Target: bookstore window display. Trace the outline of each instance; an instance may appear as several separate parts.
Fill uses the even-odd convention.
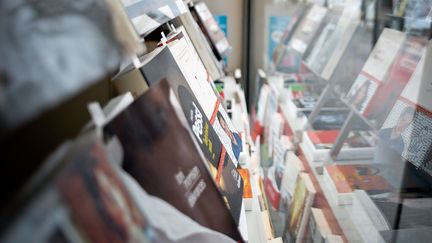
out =
[[[432,222],[428,215],[432,212],[431,200],[432,180],[430,161],[432,148],[430,140],[431,120],[431,105],[429,84],[432,45],[430,41],[432,2],[391,1],[327,1],[323,18],[314,14],[319,8],[319,2],[309,5],[292,6],[292,21],[288,25],[268,67],[265,77],[261,75],[261,86],[256,93],[256,102],[252,109],[255,136],[260,137],[261,149],[266,149],[276,140],[288,136],[292,143],[290,150],[294,155],[287,156],[281,165],[278,161],[278,151],[274,147],[261,162],[266,180],[273,181],[264,189],[270,202],[275,227],[281,227],[285,241],[296,242],[302,237],[307,242],[333,242],[333,235],[339,235],[344,242],[384,242],[429,241]],[[315,197],[310,205],[303,203],[302,208],[309,216],[303,220],[310,226],[304,232],[285,222],[293,222],[301,198],[292,189],[287,193],[286,188],[292,188],[301,172],[309,176],[315,191]],[[281,122],[272,118],[267,125],[266,119],[280,115],[285,128],[281,134],[272,134],[272,128]],[[279,96],[277,104],[270,100],[269,90],[278,90]],[[315,29],[317,25],[321,26],[312,39],[304,38],[304,34]],[[274,166],[285,167],[283,175],[274,173]],[[300,170],[293,167],[298,159],[303,164]],[[310,214],[318,209],[324,212],[319,220],[316,213]],[[279,197],[285,209],[272,201]],[[363,40],[358,33],[368,38]],[[312,24],[311,18],[318,22]],[[282,183],[277,183],[282,176]]]
[[[310,1],[306,4],[295,1],[271,1],[286,6],[286,13],[263,9],[272,25],[269,32],[274,50],[273,55],[266,53],[267,68],[260,71],[255,84],[227,71],[224,61],[233,51],[229,41],[204,2],[175,0],[86,0],[54,7],[47,0],[14,2],[6,0],[0,3],[0,31],[10,34],[0,36],[0,52],[7,57],[0,65],[0,149],[6,162],[2,163],[8,183],[1,186],[4,199],[0,208],[0,241],[7,242],[257,242],[405,242],[410,241],[427,242],[432,236],[432,89],[430,80],[432,59],[431,28],[432,4],[431,0],[413,1]],[[28,17],[41,15],[48,25],[39,18],[33,25],[50,31],[51,22],[61,19],[55,33],[29,27]],[[250,105],[241,85],[242,83],[259,88]],[[56,44],[43,49],[35,44],[46,38]],[[267,50],[252,43],[248,56],[256,50]],[[84,50],[75,44],[75,40],[86,42]],[[34,60],[34,56],[48,56],[60,61],[42,58]],[[276,29],[282,26],[274,20],[284,21],[285,29]],[[21,34],[29,37],[24,43]],[[15,163],[18,159],[29,163]],[[242,60],[247,63],[257,60]]]

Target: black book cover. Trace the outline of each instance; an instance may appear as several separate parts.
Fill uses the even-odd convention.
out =
[[[239,223],[243,192],[243,181],[234,164],[226,152],[225,148],[219,139],[215,131],[199,106],[197,101],[189,91],[183,86],[178,87],[179,98],[183,111],[186,115],[186,118],[191,128],[196,140],[205,156],[209,166],[211,174],[222,194],[224,198],[227,202],[230,210],[237,224]]]
[[[170,94],[169,86],[166,81],[162,81],[150,88],[150,90],[137,100],[107,126],[108,130],[118,136],[124,149],[124,159],[123,168],[136,179],[139,184],[150,194],[166,201],[183,213],[202,225],[222,233],[238,241],[242,240],[232,216],[228,210],[222,197],[208,171],[201,155],[191,137],[190,131],[182,123],[178,115],[169,100]]]

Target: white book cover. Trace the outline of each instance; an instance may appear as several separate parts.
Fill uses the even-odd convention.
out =
[[[197,51],[205,66],[212,78],[216,80],[224,76],[221,65],[220,67],[217,62],[216,58],[212,52],[211,48],[204,35],[190,12],[188,11],[187,13],[183,14],[179,18],[186,30],[188,35]]]
[[[264,122],[265,114],[267,101],[270,93],[270,88],[267,84],[263,84],[263,85],[260,90],[257,106],[257,119],[261,126],[262,124],[263,126]]]
[[[283,174],[281,190],[281,197],[284,198],[290,198],[294,195],[295,185],[298,177],[300,173],[305,171],[303,164],[299,158],[292,152],[288,152],[285,161],[284,173]]]
[[[364,66],[363,71],[378,80],[383,81],[388,70],[392,64],[397,54],[399,49],[406,38],[405,33],[395,30],[385,28],[381,34],[378,41]]]
[[[329,224],[325,217],[325,216],[322,210],[317,208],[312,208],[311,211],[311,216],[309,221],[308,230],[309,236],[308,234],[306,243],[324,243],[328,235],[332,234],[332,232]]]
[[[235,165],[237,165],[242,143],[240,136],[226,112],[208,81],[208,76],[206,70],[194,48],[192,45],[188,44],[186,38],[181,38],[168,44],[169,49],[176,61],[187,81],[191,89],[204,111],[205,115],[212,125],[225,147],[226,151],[233,161]]]

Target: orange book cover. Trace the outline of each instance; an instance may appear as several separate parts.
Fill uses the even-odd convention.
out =
[[[249,170],[245,169],[238,169],[238,171],[242,178],[244,182],[243,198],[253,198],[253,195],[250,180],[250,175]]]
[[[380,175],[380,169],[373,166],[374,165],[358,164],[353,164],[351,165],[330,165],[326,166],[326,169],[336,187],[337,191],[340,193],[352,192],[353,190],[358,189],[369,191],[389,191],[393,189],[393,188],[390,184],[384,177]]]

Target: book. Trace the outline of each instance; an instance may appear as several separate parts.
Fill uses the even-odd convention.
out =
[[[290,21],[285,29],[280,41],[280,42],[275,49],[272,56],[272,69],[274,69],[276,64],[277,64],[282,60],[280,60],[283,54],[287,44],[288,44],[295,30],[302,19],[304,17],[310,6],[304,5],[298,5],[300,6],[296,6],[296,8],[293,13],[290,17]]]
[[[243,198],[251,199],[253,196],[253,194],[251,184],[251,180],[250,173],[248,169],[238,169],[238,171],[242,178],[244,183],[243,194]]]
[[[316,243],[325,243],[328,235],[331,235],[332,233],[329,223],[328,223],[322,210],[317,208],[312,208],[311,211],[311,215],[309,221],[308,230],[306,240],[305,242]]]
[[[288,45],[300,54],[304,55],[308,47],[319,32],[319,28],[324,24],[323,21],[328,13],[327,9],[318,5],[313,5],[294,33],[291,40]]]
[[[312,122],[309,118],[309,116],[313,111],[304,111],[303,119],[303,123],[308,125],[314,130],[334,130],[341,129],[347,118],[349,114],[348,110],[344,108],[337,108],[327,107],[329,108],[324,107],[322,110]],[[355,123],[353,127],[356,130],[364,129],[364,124]]]
[[[350,94],[347,96],[350,103],[372,123],[377,128],[381,127],[383,123],[389,114],[394,104],[415,71],[424,53],[425,40],[417,37],[405,37],[398,50],[400,50],[392,56],[392,60],[387,62],[388,66],[387,72],[378,74],[379,78],[371,78],[364,75],[356,81]],[[377,70],[372,69],[373,72],[377,72]]]
[[[159,198],[148,194],[141,187],[128,173],[122,170],[118,170],[127,188],[139,207],[140,210],[146,215],[150,225],[154,228],[152,242],[213,242],[211,241],[218,242],[236,242],[224,234],[209,229],[200,225],[187,216],[183,214],[171,205]]]
[[[430,85],[425,74],[429,70],[426,67],[426,59],[430,59],[430,57],[423,57],[407,84],[395,103],[379,132],[380,143],[388,149],[396,153],[422,171],[427,175],[432,175],[430,160],[431,153],[430,148],[432,141],[430,137],[431,133],[427,127],[432,123],[431,117],[430,94]]]
[[[161,1],[153,0],[137,0],[139,1],[122,0],[122,2],[128,15],[136,30],[139,35],[144,36],[150,33],[157,28],[163,24],[188,11],[183,1],[179,0],[159,0]]]
[[[188,90],[184,86],[179,86],[178,90],[181,109],[186,116],[187,123],[191,129],[196,140],[208,163],[212,177],[215,181],[227,199],[227,202],[235,220],[238,222],[240,216],[244,183],[234,163],[226,151],[226,148],[221,141],[207,118],[203,115],[204,113],[202,109],[198,106],[198,102]],[[234,193],[236,189],[238,192]]]
[[[386,172],[381,172],[382,167],[369,164],[344,164],[342,165],[334,164],[324,166],[324,179],[325,183],[330,189],[331,195],[336,203],[339,205],[347,205],[352,204],[352,195],[355,190],[363,190],[373,194],[379,193],[390,192],[395,189],[383,175]]]
[[[237,241],[242,241],[234,216],[241,208],[234,208],[229,202],[232,197],[237,198],[238,194],[241,199],[242,184],[238,185],[225,184],[223,180],[218,182],[219,190],[209,172],[210,162],[207,162],[193,138],[193,133],[188,127],[186,119],[180,109],[176,111],[170,99],[175,97],[166,81],[162,81],[150,88],[147,92],[107,125],[105,132],[117,136],[123,147],[125,157],[122,167],[151,195],[158,197],[174,206],[178,210],[204,226],[224,234]],[[228,204],[230,209],[233,213],[228,210]],[[239,182],[243,181],[238,177]]]
[[[275,155],[276,149],[282,149],[281,146],[280,141],[282,134],[283,130],[284,120],[281,114],[279,113],[275,113],[271,115],[271,120],[269,125],[268,144],[268,152],[274,162],[275,158]],[[278,146],[275,144],[279,142]]]
[[[192,92],[203,109],[204,113],[210,121],[219,137],[224,145],[229,155],[237,166],[240,153],[242,149],[242,140],[238,131],[234,126],[218,96],[216,95],[209,82],[207,73],[199,58],[191,44],[188,45],[187,40],[182,38],[168,44],[169,49],[180,68]]]
[[[426,38],[408,36],[403,43],[394,60],[384,80],[378,87],[374,95],[363,113],[367,119],[374,123],[376,127],[381,127],[398,98],[416,70],[421,59],[425,52],[425,46],[427,42]]]
[[[194,19],[194,18],[189,11],[178,18],[187,32],[187,35],[193,44],[196,50],[213,80],[217,80],[224,76],[225,76],[221,65],[218,61],[214,55],[210,46],[200,28]]]
[[[228,56],[232,49],[224,33],[218,24],[210,11],[207,6],[204,2],[198,2],[193,5],[191,9],[192,13],[196,15],[196,19],[203,32],[207,38],[212,47],[214,53],[219,60],[223,60],[222,59]]]
[[[297,180],[294,194],[293,199],[290,204],[288,210],[289,212],[286,238],[288,242],[301,242],[305,239],[305,235],[307,226],[315,196],[316,192],[309,175],[305,173],[301,173]]]
[[[367,61],[364,65],[361,72],[354,82],[350,90],[345,97],[348,103],[358,111],[363,114],[370,101],[374,95],[380,83],[384,81],[385,76],[390,68],[397,54],[405,39],[405,34],[396,30],[384,29],[379,38]]]
[[[355,7],[345,7],[341,15],[336,14],[332,14],[328,23],[322,32],[310,55],[306,59],[305,64],[317,75],[325,80],[330,80],[336,67],[345,51],[351,41],[359,23],[359,17],[356,13]]]
[[[285,158],[285,164],[282,181],[281,184],[281,195],[282,199],[286,199],[288,202],[294,195],[296,182],[298,177],[300,173],[305,172],[305,169],[302,162],[301,161],[293,152],[288,152],[286,157]]]
[[[202,79],[204,72],[194,72],[187,64],[194,64],[199,63],[197,57],[193,55],[192,47],[189,47],[185,39],[182,38],[168,47],[161,47],[145,56],[145,60],[140,68],[141,72],[147,81],[152,85],[158,82],[163,78],[167,79],[175,94],[179,98],[179,87],[182,86],[188,90],[197,100],[196,106],[201,107],[203,114],[209,121],[223,143],[226,151],[236,166],[238,163],[238,159],[242,146],[241,138],[231,121],[218,98],[211,88],[207,80]],[[171,67],[167,70],[161,69],[161,66]],[[179,44],[180,46],[175,45],[173,44]]]
[[[268,98],[269,98],[270,88],[268,84],[264,84],[260,89],[257,101],[256,110],[256,119],[259,124],[259,125],[263,126],[264,124],[265,114],[267,102]]]
[[[304,149],[305,154],[308,160],[314,162],[321,162],[324,160],[328,159],[329,153],[339,135],[340,130],[330,130],[320,131],[310,130],[303,132],[303,140],[302,144]],[[343,142],[343,147],[337,158],[339,160],[368,159],[372,159],[375,149],[375,139],[371,131],[351,131],[348,135],[347,139]]]
[[[327,80],[327,77],[331,74],[330,78],[328,79],[330,83],[336,83],[342,94],[347,94],[356,79],[359,75],[370,54],[373,47],[370,41],[372,38],[372,32],[365,26],[361,25],[357,25],[341,57],[337,59],[342,52],[338,50],[333,55],[332,59],[327,65],[322,77]],[[345,45],[345,40],[346,42],[350,34],[346,34],[341,40],[341,45]],[[351,30],[347,29],[348,33]]]
[[[320,28],[327,13],[327,9],[318,5],[313,5],[301,21],[298,26],[295,30],[290,40],[279,59],[278,63],[276,63],[276,71],[282,73],[295,73],[299,71],[301,64],[301,60],[303,56],[307,50],[312,41],[318,33]]]
[[[154,239],[154,231],[144,214],[142,214],[115,170],[108,161],[102,143],[94,134],[90,133],[82,136],[75,141],[63,156],[59,157],[54,166],[49,166],[49,172],[45,171],[41,174],[36,175],[24,197],[15,218],[9,221],[6,230],[2,232],[1,242],[104,242],[124,242],[128,241],[141,242],[149,242]]]

